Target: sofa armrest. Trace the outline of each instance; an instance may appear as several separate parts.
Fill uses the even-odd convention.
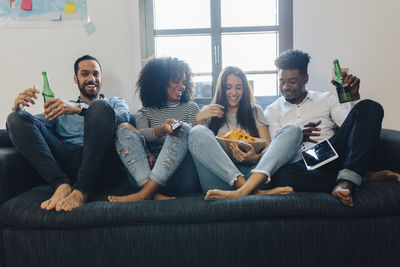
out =
[[[0,147],[12,147],[13,145],[9,136],[6,130],[4,129],[0,129]]]
[[[14,196],[26,191],[36,185],[43,183],[43,181],[38,173],[26,159],[12,147],[0,147],[0,206],[7,200]]]
[[[381,169],[386,169],[391,170],[396,172],[400,172],[400,131],[394,130],[382,129],[381,133],[380,142],[375,155],[374,156],[374,167],[376,170]]]

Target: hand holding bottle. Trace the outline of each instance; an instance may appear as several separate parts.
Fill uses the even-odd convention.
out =
[[[54,98],[56,99],[51,99],[47,101],[44,105],[45,111],[44,109],[43,116],[44,114],[46,119],[53,120],[61,115],[66,114],[68,115],[73,114],[78,114],[82,110],[81,109],[78,103],[68,101],[60,99],[61,98]]]
[[[344,88],[348,88],[351,98],[352,101],[359,100],[360,98],[359,87],[360,89],[360,79],[355,76],[351,75],[353,74],[348,74],[345,72],[343,72],[340,78],[343,82],[343,86]],[[334,85],[336,85],[335,79],[330,82]]]
[[[360,86],[360,79],[355,76],[351,75],[352,74],[347,75],[347,74],[345,71],[342,75],[343,82],[343,86],[345,86],[349,88],[350,96],[351,94],[352,101],[359,100],[360,98],[359,90]]]
[[[32,88],[27,89],[20,93],[18,95],[14,102],[14,104],[12,108],[12,111],[18,111],[22,109],[24,108],[22,107],[30,107],[30,104],[34,105],[35,103],[34,99],[37,99],[37,94],[41,93],[40,92],[34,85]]]
[[[341,68],[337,59],[334,60],[334,65],[335,79],[330,82],[334,85],[335,85],[338,95],[340,104],[341,103],[343,103],[360,99],[359,89],[360,81],[357,77],[350,74],[349,75],[344,71],[343,73]]]

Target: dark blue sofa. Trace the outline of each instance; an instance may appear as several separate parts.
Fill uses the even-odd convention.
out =
[[[95,195],[88,204],[71,212],[42,211],[39,204],[51,195],[50,191],[37,187],[42,181],[35,170],[12,146],[5,131],[0,130],[0,266],[200,266],[400,266],[400,182],[388,181],[365,184],[354,196],[356,207],[345,207],[328,193],[298,193],[290,195],[251,196],[235,199],[206,202],[202,193],[181,196],[174,200],[160,201],[145,201],[137,203],[111,203],[106,201],[105,194]],[[400,131],[383,130],[378,152],[375,156],[377,165],[400,173]]]

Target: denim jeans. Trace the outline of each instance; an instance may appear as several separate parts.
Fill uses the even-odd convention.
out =
[[[195,126],[191,131],[189,137],[189,148],[195,163],[199,175],[200,183],[204,192],[211,189],[234,190],[233,185],[238,175],[243,175],[247,180],[251,175],[251,173],[256,172],[265,173],[268,177],[267,183],[271,176],[283,165],[291,160],[296,154],[302,142],[302,133],[300,127],[293,124],[288,124],[278,130],[276,135],[259,161],[255,164],[244,164],[246,163],[235,164],[227,155],[217,141],[212,131],[206,127],[201,125]]]
[[[134,187],[142,187],[150,178],[162,187],[161,192],[168,194],[186,193],[199,192],[199,184],[197,175],[193,161],[188,151],[188,135],[191,128],[187,123],[183,123],[179,134],[176,136],[167,135],[164,143],[154,165],[153,169],[150,169],[145,149],[145,143],[143,137],[138,133],[123,127],[118,127],[115,142],[116,149],[123,163],[130,174],[129,182]]]
[[[64,183],[72,184],[75,182],[74,188],[84,192],[89,192],[94,183],[96,175],[98,174],[103,158],[110,148],[114,149],[113,142],[115,127],[115,116],[114,109],[104,100],[95,100],[90,105],[85,115],[84,122],[84,143],[83,147],[64,141],[58,138],[57,134],[48,129],[42,121],[25,111],[21,110],[10,114],[7,119],[7,131],[15,147],[35,168],[44,180],[55,188]]]
[[[339,155],[339,158],[315,170],[307,170],[303,161],[287,164],[278,170],[273,177],[274,186],[292,186],[296,192],[305,191],[309,191],[330,192],[339,179],[347,180],[352,182],[356,185],[361,185],[366,171],[370,167],[374,150],[379,141],[382,121],[383,117],[383,109],[381,105],[371,100],[363,100],[358,103],[350,112],[343,124],[329,140]]]
[[[65,183],[71,184],[76,177],[74,170],[76,170],[75,164],[77,164],[76,160],[81,150],[80,146],[60,140],[56,136],[51,130],[47,128],[43,122],[26,111],[22,110],[10,113],[7,119],[6,125],[7,131],[13,144],[17,151],[21,153],[32,165],[46,182],[57,188],[60,184]]]

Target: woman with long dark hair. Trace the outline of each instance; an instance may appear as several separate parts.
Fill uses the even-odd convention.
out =
[[[286,194],[293,193],[293,189],[289,186],[273,188],[268,184],[275,171],[294,157],[302,142],[302,132],[300,128],[292,123],[281,128],[273,140],[271,141],[262,108],[256,104],[249,84],[245,74],[242,70],[236,67],[229,66],[222,70],[219,76],[216,88],[216,93],[211,104],[203,108],[196,117],[196,125],[191,131],[189,137],[189,147],[197,168],[202,188],[206,194],[205,199],[209,200],[238,197],[250,194]],[[229,145],[236,163],[234,163],[218,143],[215,136],[225,134],[240,127],[252,136],[261,138],[266,140],[265,148],[257,154],[253,147],[249,150],[243,150],[236,144]]]
[[[136,128],[129,124],[123,124],[118,127],[116,141],[116,148],[122,161],[130,173],[130,183],[136,187],[140,187],[139,192],[124,196],[109,196],[109,200],[117,202],[134,201],[154,199],[169,199],[164,195],[198,192],[200,188],[197,175],[193,161],[188,150],[188,135],[191,128],[191,124],[195,125],[195,117],[199,110],[198,104],[190,101],[192,92],[192,74],[188,64],[176,58],[167,57],[163,58],[154,58],[147,62],[141,71],[137,85],[143,107],[136,114]],[[147,146],[150,151],[150,157],[148,158],[145,150]],[[152,167],[155,158],[154,168]]]

